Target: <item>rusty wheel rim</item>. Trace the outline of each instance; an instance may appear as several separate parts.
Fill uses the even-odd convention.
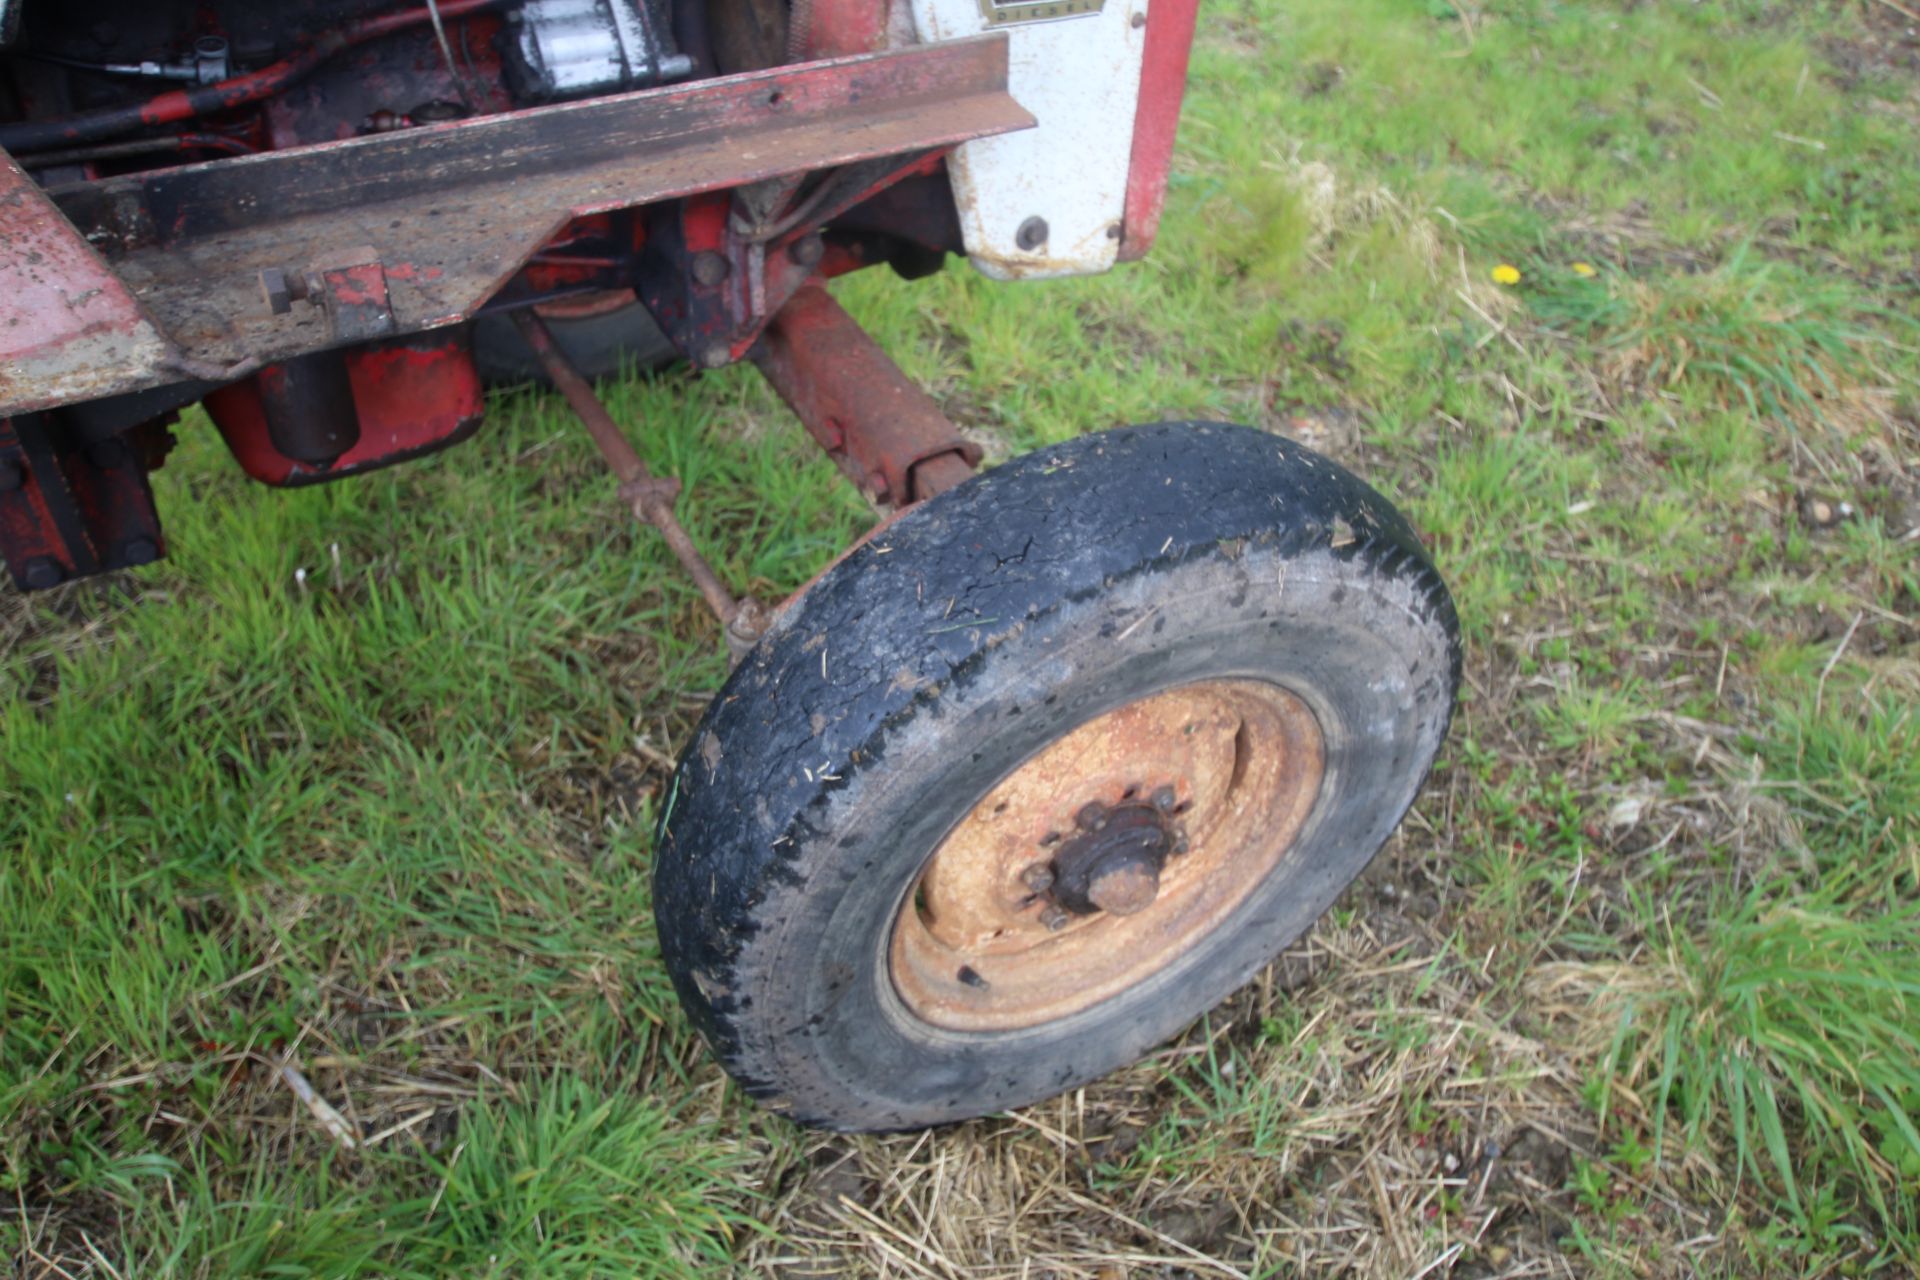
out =
[[[897,915],[888,950],[891,984],[908,1011],[927,1023],[958,1031],[1014,1030],[1069,1017],[1136,985],[1192,950],[1288,857],[1319,793],[1325,747],[1318,722],[1298,696],[1265,681],[1228,678],[1180,686],[1105,713],[1050,744],[987,793],[931,854]]]

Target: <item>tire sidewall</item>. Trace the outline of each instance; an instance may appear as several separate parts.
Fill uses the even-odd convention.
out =
[[[1384,842],[1412,800],[1445,734],[1460,663],[1452,605],[1407,522],[1378,494],[1334,464],[1275,436],[1219,424],[1174,423],[1102,433],[1021,458],[913,510],[836,565],[785,612],[717,696],[679,764],[656,842],[655,903],[663,954],[686,1009],[731,1073],[756,1097],[807,1122],[857,1130],[919,1126],[1024,1104],[1067,1089],[1132,1060],[1225,997],[1313,923]],[[1326,757],[1320,795],[1289,852],[1224,922],[1178,957],[1125,991],[1069,1017],[1024,1030],[966,1034],[927,1025],[902,1006],[888,976],[888,942],[901,905],[930,853],[986,792],[1047,744],[1104,712],[1184,683],[1229,678],[1268,680],[1301,698],[1318,718]]]
[[[835,794],[823,813],[795,841],[819,842],[840,871],[838,887],[812,882],[774,895],[765,916],[774,922],[740,958],[738,995],[797,1015],[785,1032],[741,1043],[745,1060],[767,1059],[801,1111],[861,1127],[922,1125],[1034,1101],[1110,1071],[1171,1036],[1252,976],[1321,915],[1385,840],[1409,804],[1446,725],[1450,688],[1439,682],[1420,698],[1420,668],[1445,669],[1446,639],[1409,609],[1410,583],[1374,575],[1368,562],[1325,552],[1294,561],[1269,545],[1142,575],[1097,597],[1031,621],[1019,650],[1001,649],[961,697],[943,703],[936,717],[897,726],[881,753],[887,763]],[[901,906],[932,851],[988,791],[1049,743],[1107,711],[1184,683],[1222,678],[1264,679],[1301,697],[1319,721],[1327,760],[1319,795],[1289,854],[1222,923],[1192,948],[1126,991],[1072,1016],[1019,1031],[957,1032],[930,1025],[905,1008],[889,980],[888,947]],[[834,1104],[848,1094],[865,1099],[856,1116]],[[1271,594],[1249,590],[1256,580],[1286,584]],[[790,1085],[817,1078],[819,1093]]]

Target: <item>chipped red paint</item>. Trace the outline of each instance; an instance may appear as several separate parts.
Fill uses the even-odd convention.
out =
[[[146,474],[165,449],[148,447],[150,434],[165,435],[162,426],[84,446],[59,429],[45,413],[0,420],[0,467],[9,481],[0,491],[0,551],[18,588],[40,589],[92,573],[147,563],[163,555],[165,547]]]
[[[885,47],[889,6],[886,0],[812,0],[810,28],[806,51],[809,58],[818,58],[877,52]]]
[[[126,286],[11,159],[0,151],[0,401],[17,413],[99,393],[100,384],[135,374],[153,374],[163,367],[169,352],[167,343]]]
[[[244,157],[73,184],[55,193],[62,211],[99,242],[158,322],[203,368],[282,360],[347,340],[260,306],[260,266],[300,270],[365,244],[382,263],[411,263],[408,276],[389,271],[393,330],[426,330],[468,319],[572,218],[728,189],[797,171],[830,168],[877,157],[920,153],[966,139],[1031,127],[1034,120],[1007,95],[1005,36],[996,35],[756,72]],[[169,379],[115,361],[90,367],[90,396],[157,385]],[[734,355],[752,338],[735,327],[724,334]],[[692,327],[715,341],[721,333],[703,318]],[[734,325],[752,312],[734,301]],[[0,412],[14,411],[12,397],[0,396]]]
[[[141,106],[140,111],[142,122],[148,125],[164,125],[192,118],[194,114],[193,101],[185,91],[175,90],[158,95]]]
[[[348,351],[346,359],[359,426],[359,440],[329,467],[314,467],[279,454],[270,441],[256,379],[250,378],[210,394],[205,404],[237,461],[252,478],[274,486],[299,486],[367,472],[446,447],[472,435],[484,417],[484,389],[461,332],[431,333]]]
[[[1149,4],[1141,78],[1123,219],[1123,235],[1117,257],[1122,261],[1134,261],[1146,255],[1156,237],[1162,211],[1185,86],[1199,0],[1155,0]]]
[[[400,262],[385,266],[385,275],[389,280],[422,281],[432,282],[439,279],[445,274],[442,268],[430,265],[422,267],[410,262]]]

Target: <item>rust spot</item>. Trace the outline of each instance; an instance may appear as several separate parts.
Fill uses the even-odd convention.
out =
[[[1286,856],[1319,795],[1325,751],[1318,723],[1304,703],[1280,686],[1253,680],[1217,680],[1182,686],[1103,714],[1051,743],[985,795],[930,857],[895,922],[888,953],[892,980],[906,1007],[931,1024],[957,1030],[1013,1029],[1056,1020],[1108,999],[1166,966],[1223,923]],[[1061,902],[1070,856],[1124,827],[1135,830],[1153,857],[1123,856],[1101,862],[1085,882],[1086,901]],[[964,968],[982,982],[957,977]]]

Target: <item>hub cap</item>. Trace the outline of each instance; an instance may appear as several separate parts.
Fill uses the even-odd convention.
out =
[[[907,1008],[926,1022],[957,1030],[1004,1030],[1031,1026],[1077,1013],[1132,986],[1177,959],[1222,922],[1287,855],[1316,798],[1325,765],[1320,726],[1304,703],[1280,686],[1253,680],[1216,680],[1182,686],[1107,712],[1046,747],[988,793],[934,851],[898,914],[888,954],[893,985]]]

